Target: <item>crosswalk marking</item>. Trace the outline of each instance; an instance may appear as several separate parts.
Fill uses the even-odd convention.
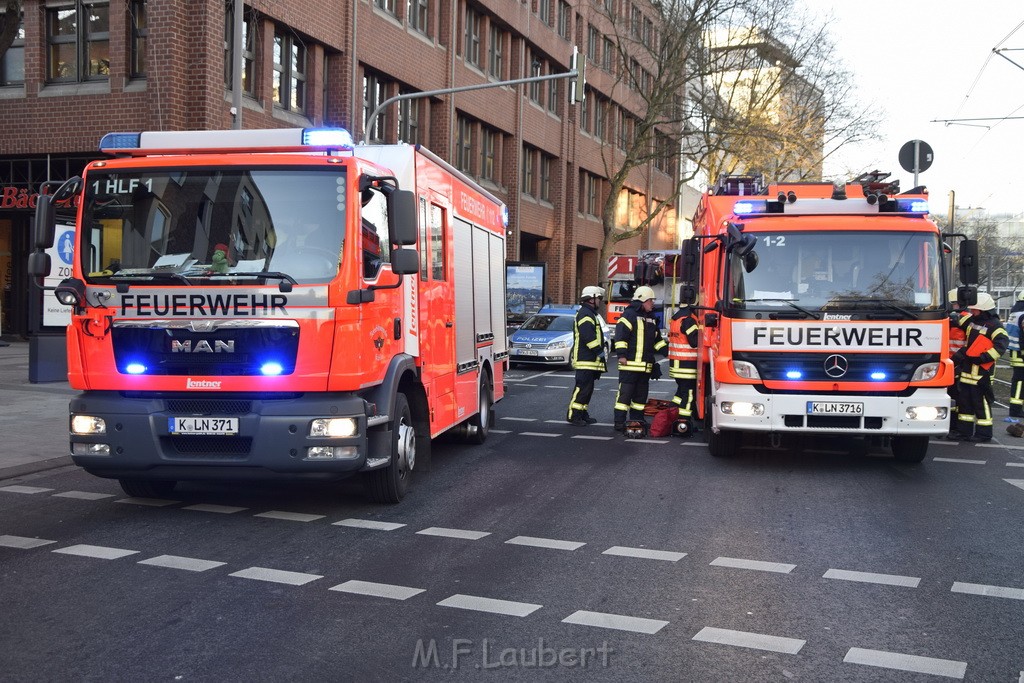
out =
[[[125,557],[129,555],[138,554],[139,551],[83,544],[78,544],[53,550],[52,552],[62,554],[111,560]]]
[[[629,547],[615,546],[603,551],[602,554],[609,555],[676,562],[687,556],[685,553],[655,550],[643,548],[635,548]]]
[[[406,524],[353,518],[349,518],[333,523],[333,525],[374,530],[387,531],[392,531],[406,526]]]
[[[648,634],[655,634],[670,623],[667,621],[613,614],[579,610],[562,620],[562,623],[566,623]]]
[[[56,541],[43,539],[6,535],[0,535],[0,547],[6,547],[22,549],[30,549],[50,544],[56,543]]]
[[[823,578],[897,586],[916,588],[919,584],[921,579],[916,577],[903,576],[837,569],[829,569],[823,576]]]
[[[725,557],[718,557],[709,564],[713,566],[744,569],[778,573],[790,573],[797,566],[792,564],[768,562],[764,561]]]
[[[231,574],[230,576],[235,577],[270,582],[300,586],[324,577],[318,575],[258,567],[251,567]]]
[[[258,517],[289,521],[303,522],[306,523],[322,519],[326,516],[320,515],[282,511],[269,511],[262,513],[258,513],[253,516]]]
[[[416,532],[418,534],[423,535],[453,538],[468,540],[478,540],[487,536],[491,535],[490,532],[486,532],[448,528],[434,527],[430,527]]]
[[[584,546],[586,543],[559,540],[526,536],[517,536],[505,542],[507,544],[529,546],[550,549],[567,550],[572,551]]]
[[[425,591],[425,589],[414,588],[396,585],[370,582],[355,580],[351,580],[332,587],[328,590],[398,600],[406,600]]]
[[[1020,600],[1024,600],[1024,589],[1008,587],[959,582],[954,582],[951,592],[992,597],[996,597]]]
[[[498,614],[509,616],[525,617],[540,609],[542,605],[459,594],[455,594],[436,604],[440,606]]]
[[[211,504],[196,504],[194,505],[186,506],[182,509],[221,514],[232,514],[246,510],[248,508],[242,507]]]
[[[170,555],[162,555],[139,561],[138,564],[154,566],[196,572],[202,572],[223,566],[227,563],[222,562]]]
[[[6,491],[4,492],[32,495],[50,491],[52,491],[52,488],[46,488],[17,485],[8,485],[10,486],[0,487],[0,491]]]
[[[805,640],[771,635],[710,627],[704,627],[692,639],[696,641],[706,642],[788,654],[797,654],[807,642]]]
[[[67,491],[53,494],[53,497],[58,497],[85,500],[97,500],[114,497],[114,494],[108,494],[91,492],[75,491]]]
[[[155,498],[131,497],[115,500],[114,503],[125,504],[129,504],[153,507],[163,507],[177,504],[182,501]]]

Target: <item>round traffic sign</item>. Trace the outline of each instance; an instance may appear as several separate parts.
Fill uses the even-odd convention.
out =
[[[901,166],[905,171],[913,173],[926,171],[931,166],[934,155],[932,148],[926,142],[919,140],[911,140],[903,145],[900,150],[898,158]],[[917,151],[917,157],[915,160],[915,148]]]

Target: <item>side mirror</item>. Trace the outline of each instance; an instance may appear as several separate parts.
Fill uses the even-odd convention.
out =
[[[53,246],[53,242],[55,238],[55,228],[56,222],[54,202],[54,196],[41,194],[36,199],[34,242],[36,249],[47,249]]]
[[[418,273],[419,269],[419,260],[418,253],[413,249],[396,249],[391,252],[391,267],[393,272],[400,275],[410,275]]]
[[[50,255],[42,251],[36,251],[29,254],[28,263],[28,273],[31,277],[40,278],[44,278],[50,275],[51,262]]]
[[[752,272],[757,266],[759,262],[759,258],[756,251],[751,250],[742,255],[742,261],[744,270],[748,273]]]
[[[964,309],[977,304],[977,288],[973,286],[962,286],[957,288],[957,300],[961,308]]]
[[[960,281],[967,285],[977,284],[979,277],[978,240],[966,239],[960,242],[958,263],[959,275]]]
[[[696,304],[697,294],[697,288],[692,285],[684,285],[681,290],[680,298],[680,302],[691,306]]]
[[[416,245],[418,238],[416,200],[414,193],[408,190],[394,190],[388,197],[388,218],[390,238],[394,244],[401,246]],[[410,272],[417,272],[418,268]]]
[[[682,263],[682,268],[681,277],[684,284],[693,285],[698,281],[700,264],[700,246],[696,238],[684,241],[681,255]]]
[[[718,327],[719,317],[718,313],[712,313],[710,312],[705,314],[704,319],[704,326],[709,329],[714,329]]]

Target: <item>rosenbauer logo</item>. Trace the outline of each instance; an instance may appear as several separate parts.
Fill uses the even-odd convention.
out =
[[[186,381],[186,389],[220,389],[221,385],[221,381],[199,380],[194,380],[189,377]]]

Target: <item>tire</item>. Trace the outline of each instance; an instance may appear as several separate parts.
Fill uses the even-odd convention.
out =
[[[130,496],[144,498],[163,498],[170,495],[176,487],[177,481],[161,480],[119,479],[119,483],[123,491]]]
[[[918,436],[894,436],[891,440],[891,449],[896,460],[900,462],[911,463],[920,463],[926,458],[929,442],[928,436]]]
[[[383,504],[394,504],[400,502],[408,491],[410,480],[416,465],[416,434],[411,411],[407,398],[403,393],[398,393],[395,400],[394,417],[391,424],[392,441],[391,460],[389,466],[366,473],[366,482],[368,494],[372,502]]]
[[[741,436],[740,432],[724,430],[717,433],[710,429],[707,432],[707,443],[711,456],[720,458],[732,456],[737,452],[740,442]]]
[[[489,372],[484,372],[481,377],[479,391],[479,413],[466,422],[467,428],[464,439],[469,443],[479,445],[485,443],[494,418],[493,405],[493,385]]]

